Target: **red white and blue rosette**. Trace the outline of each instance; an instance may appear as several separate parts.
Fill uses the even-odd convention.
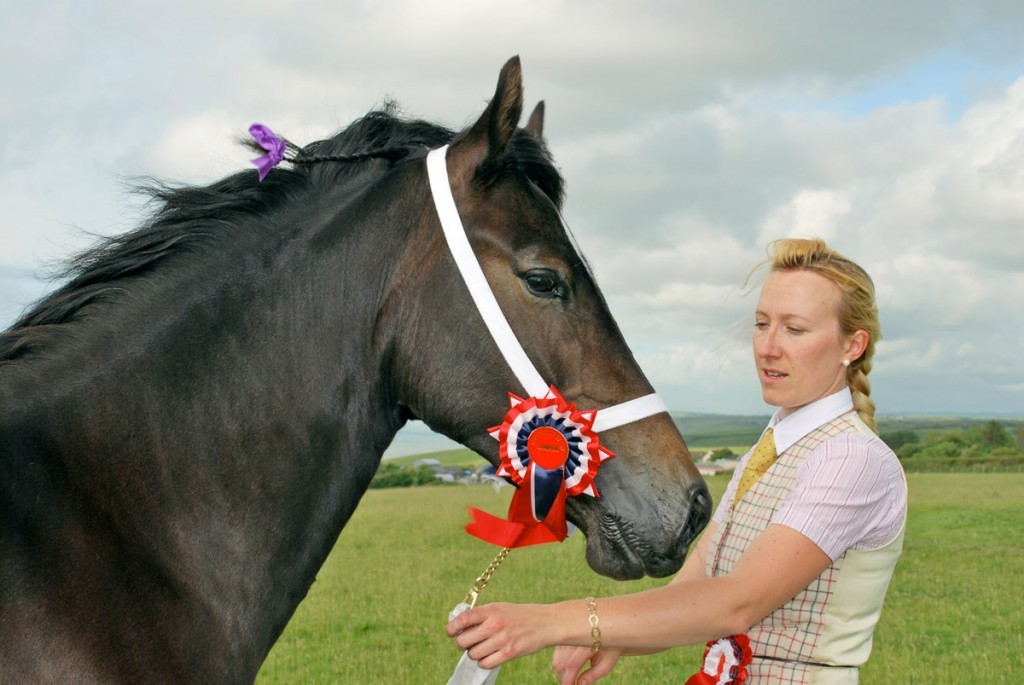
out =
[[[470,509],[474,521],[465,528],[471,535],[500,546],[511,548],[564,540],[567,534],[565,511],[566,497],[584,494],[599,497],[594,479],[601,464],[615,455],[601,445],[593,427],[596,410],[579,412],[574,404],[567,402],[552,385],[544,397],[522,398],[510,393],[511,407],[500,424],[488,432],[499,441],[499,464],[496,474],[513,482],[518,488],[513,496],[507,520],[496,517],[476,509]]]
[[[741,685],[748,680],[748,667],[752,661],[752,652],[748,636],[744,634],[736,634],[708,642],[704,654],[702,669],[687,680],[685,685]]]

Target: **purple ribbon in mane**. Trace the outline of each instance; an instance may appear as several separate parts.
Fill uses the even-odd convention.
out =
[[[259,181],[262,182],[271,169],[279,164],[284,158],[286,147],[285,141],[277,137],[270,128],[258,123],[254,123],[249,128],[249,132],[260,147],[267,150],[267,154],[250,161],[257,167],[259,174]]]

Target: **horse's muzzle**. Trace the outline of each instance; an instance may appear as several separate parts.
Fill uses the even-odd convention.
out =
[[[685,513],[677,510],[676,516],[657,517],[643,522],[627,520],[602,499],[579,502],[577,497],[569,500],[569,516],[587,537],[587,562],[595,572],[619,580],[633,580],[644,576],[661,577],[672,575],[680,569],[686,556],[687,549],[708,523],[711,515],[712,500],[705,484],[701,482],[689,487]],[[665,519],[679,520],[686,516],[681,526],[671,530],[664,529]]]

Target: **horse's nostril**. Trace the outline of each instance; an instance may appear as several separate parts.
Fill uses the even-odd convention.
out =
[[[705,518],[710,518],[712,511],[712,500],[709,492],[705,484],[699,483],[691,487],[691,506],[701,510],[705,513]]]
[[[690,494],[690,509],[683,533],[684,544],[688,545],[697,537],[707,524],[711,517],[712,511],[712,500],[705,484],[701,483],[691,487]]]

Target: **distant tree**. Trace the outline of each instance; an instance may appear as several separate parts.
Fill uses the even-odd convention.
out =
[[[911,443],[917,443],[919,440],[918,434],[914,431],[906,429],[898,429],[893,431],[881,434],[881,438],[893,451],[897,451],[902,447]]]
[[[711,456],[711,460],[727,459],[735,456],[735,454],[730,448],[726,447],[721,447],[713,450]]]
[[[1004,425],[997,421],[991,420],[983,424],[980,428],[980,434],[982,442],[990,448],[1009,446],[1013,445],[1013,440]]]
[[[434,469],[426,464],[415,467],[398,465],[393,463],[382,463],[370,484],[370,488],[387,488],[408,487],[434,484],[438,482]]]
[[[396,464],[382,464],[372,481],[370,485],[371,488],[382,488],[409,487],[415,484],[412,469],[405,469]]]
[[[931,439],[932,444],[949,443],[962,446],[969,442],[964,430],[960,429],[951,429],[935,434]]]
[[[413,485],[422,485],[433,484],[437,482],[435,471],[430,466],[422,465],[411,470]]]
[[[921,452],[922,456],[934,457],[953,458],[962,456],[965,449],[963,443],[957,440],[944,440],[929,445]]]
[[[893,450],[901,460],[911,458],[920,453],[923,448],[920,442],[911,442],[905,444],[898,448],[893,448]]]
[[[926,431],[918,442],[907,442],[894,449],[906,468],[917,470],[938,470],[990,468],[1020,468],[1024,463],[1024,451],[1018,445],[1020,439],[1024,437],[1024,426],[1018,423],[1008,426],[997,421],[986,421],[963,429]],[[887,433],[883,438],[899,445],[901,438]]]

